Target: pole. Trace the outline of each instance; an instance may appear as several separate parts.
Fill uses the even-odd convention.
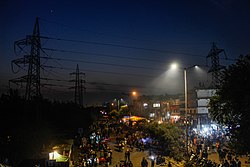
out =
[[[185,98],[184,96],[185,100],[185,117],[186,121],[185,119],[186,124],[185,129],[186,127],[185,131],[186,129],[186,151],[188,156],[188,125],[187,110],[187,102],[188,104],[187,95],[187,71],[186,73],[187,69],[185,67],[184,69],[184,94]]]
[[[120,100],[118,98],[117,103],[117,111],[119,111],[120,107]]]

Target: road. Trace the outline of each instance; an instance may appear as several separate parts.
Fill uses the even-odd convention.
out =
[[[141,165],[142,158],[144,157],[147,159],[149,166],[150,167],[151,167],[151,161],[148,150],[143,151],[139,151],[134,149],[131,153],[131,155],[130,157],[134,167],[140,167]],[[109,147],[113,150],[113,154],[112,165],[111,163],[110,167],[116,167],[116,165],[119,167],[120,161],[124,161],[125,157],[125,150],[130,147],[126,146],[125,147],[123,152],[121,152],[115,151],[116,147],[115,146],[115,140],[116,139],[112,138],[111,139],[108,143]],[[166,158],[166,164],[170,161],[173,167],[182,167],[184,166],[182,162],[179,163],[168,157],[164,157]],[[217,153],[212,153],[208,155],[208,159],[209,159],[217,163],[219,163],[219,157]],[[245,162],[247,159],[244,155],[243,157],[239,157],[242,163],[242,167],[250,167],[250,164],[246,164]],[[159,166],[161,165],[155,165],[155,167]],[[162,166],[166,166],[168,165],[164,165]]]
[[[125,146],[124,151],[122,152],[120,152],[116,151],[116,149],[115,138],[113,138],[111,137],[109,142],[108,143],[109,147],[111,148],[113,152],[112,164],[111,163],[110,167],[119,167],[119,164],[121,164],[121,161],[124,161],[125,157],[125,150],[127,150],[128,146]],[[134,167],[139,167],[141,166],[141,162],[143,158],[144,156],[148,162],[149,165],[147,166],[151,167],[151,160],[149,155],[149,151],[148,150],[142,151],[137,150],[134,148],[132,152],[130,154],[130,158],[132,162]],[[173,167],[179,167],[183,166],[183,163],[178,163],[176,162],[172,159],[166,157],[166,162],[167,164],[169,160],[171,162]],[[155,167],[160,166],[155,164]],[[166,165],[160,165],[163,166],[168,166]]]
[[[126,160],[125,159],[125,151],[128,147],[126,145],[123,151],[121,152],[116,151],[115,144],[115,140],[111,138],[111,141],[108,143],[110,148],[111,148],[113,152],[112,157],[112,164],[109,166],[114,167],[117,165],[119,167],[120,161]],[[130,158],[133,164],[133,166],[139,166],[137,167],[141,166],[141,162],[143,157],[147,158],[149,157],[148,155],[148,151],[137,151],[135,148],[130,154]],[[150,163],[149,159],[148,158],[148,163]]]
[[[219,157],[218,153],[212,153],[208,155],[208,159],[209,159],[217,163],[221,162],[219,161]],[[241,156],[243,157],[239,157],[240,162],[241,160],[242,165],[240,166],[245,167],[250,167],[250,164],[246,164],[245,161],[247,161],[247,157],[245,156]]]

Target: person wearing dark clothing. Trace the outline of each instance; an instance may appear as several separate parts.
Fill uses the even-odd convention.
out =
[[[151,160],[151,167],[154,167],[155,163],[155,161],[153,157]]]
[[[168,165],[168,167],[172,167],[171,162],[169,162]]]
[[[125,162],[129,162],[130,160],[130,150],[128,148],[125,153]]]
[[[241,162],[237,157],[236,160],[236,167],[241,167]]]
[[[230,162],[230,164],[232,167],[236,167],[236,162],[233,158]]]
[[[112,163],[112,150],[108,148],[107,160],[109,163],[110,166]]]
[[[223,164],[223,167],[229,167],[229,164],[227,160],[225,160]]]
[[[148,163],[146,159],[145,158],[144,156],[141,162],[141,167],[148,167]]]
[[[133,167],[133,164],[130,160],[127,165],[129,167]]]
[[[232,153],[230,151],[227,155],[227,158],[230,162],[232,159]]]

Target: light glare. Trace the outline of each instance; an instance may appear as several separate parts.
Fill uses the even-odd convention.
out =
[[[177,69],[177,64],[176,63],[172,63],[171,65],[171,69]]]

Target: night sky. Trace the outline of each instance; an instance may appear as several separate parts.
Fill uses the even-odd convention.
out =
[[[210,84],[210,76],[206,73],[209,67],[205,67],[206,64],[211,66],[211,60],[206,58],[213,42],[220,48],[225,49],[227,61],[222,53],[220,61],[222,65],[230,65],[240,55],[250,54],[250,2],[246,0],[204,0],[196,1],[176,0],[172,1],[164,0],[138,0],[116,0],[110,1],[102,0],[98,1],[94,0],[68,1],[35,0],[31,1],[25,0],[1,0],[0,5],[0,55],[1,59],[0,72],[1,81],[0,86],[2,92],[6,92],[9,79],[17,78],[27,74],[27,66],[20,69],[16,66],[14,70],[20,72],[13,74],[11,67],[11,61],[23,57],[14,53],[14,42],[23,39],[32,33],[36,17],[39,17],[40,35],[49,39],[41,39],[42,48],[46,52],[41,54],[42,57],[49,57],[53,59],[41,59],[41,63],[44,67],[41,71],[41,77],[55,80],[42,80],[41,83],[53,84],[53,86],[42,86],[42,94],[46,97],[70,100],[74,98],[74,90],[68,88],[74,86],[73,82],[74,76],[69,74],[75,71],[78,63],[80,71],[85,74],[87,98],[85,102],[89,104],[102,102],[114,98],[119,98],[135,90],[141,95],[182,93],[184,88],[183,77],[183,69],[196,64],[203,65],[201,71],[189,70],[188,75],[189,89],[201,83],[207,86]],[[170,65],[173,61],[179,64],[179,70],[174,72],[170,70]]]

